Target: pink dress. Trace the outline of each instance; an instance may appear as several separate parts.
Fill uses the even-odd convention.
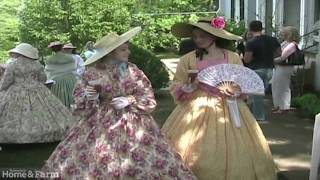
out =
[[[225,52],[224,54],[224,59],[208,60],[198,60],[196,66],[197,64],[197,69],[200,71],[210,66],[212,66],[220,64],[227,64],[228,62],[228,58]],[[175,92],[175,96],[176,96],[178,100],[183,100],[181,101],[193,99],[195,95],[194,93],[187,93],[182,90],[181,86],[177,86]],[[205,84],[199,83],[199,85],[198,85],[200,89],[208,93],[212,96],[220,96],[220,93],[218,89],[213,87],[211,87]]]
[[[168,145],[167,141],[150,114],[156,108],[156,103],[150,82],[143,72],[134,65],[129,62],[126,74],[120,73],[119,65],[107,65],[105,70],[99,70],[95,68],[89,68],[85,74],[82,82],[77,84],[75,92],[76,112],[87,118],[74,127],[65,140],[61,142],[46,163],[43,170],[53,172],[59,172],[61,179],[140,179],[149,180],[153,179],[180,180],[196,179],[177,153]],[[84,90],[86,82],[101,79],[100,96],[99,100],[86,100]],[[113,97],[127,96],[133,95],[137,102],[121,110],[115,110],[109,103]]]
[[[197,61],[197,67],[199,71],[200,71],[210,66],[212,66],[220,64],[228,64],[228,58],[226,54],[223,55],[225,55],[224,59],[210,60],[205,60]]]

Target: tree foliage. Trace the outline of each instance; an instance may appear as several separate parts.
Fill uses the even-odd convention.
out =
[[[199,14],[195,13],[187,14],[184,12],[197,12],[201,11],[212,12],[216,9],[215,4],[217,0],[93,0],[23,0],[2,0],[0,3],[0,13],[1,17],[0,22],[1,27],[6,27],[0,29],[0,59],[7,56],[7,51],[14,46],[17,41],[26,42],[32,44],[38,48],[43,56],[48,55],[48,50],[47,45],[52,41],[59,40],[65,42],[71,42],[81,49],[87,41],[94,41],[111,32],[116,32],[120,34],[135,26],[140,26],[144,29],[135,39],[135,43],[138,48],[134,48],[142,54],[148,54],[148,52],[164,51],[168,48],[174,47],[178,47],[180,40],[174,37],[170,32],[171,26],[177,22],[190,21],[196,21],[201,16],[212,16],[212,13],[206,14]],[[244,30],[244,24],[239,24],[229,20],[227,29],[236,34],[241,35]],[[144,69],[150,70],[149,76],[154,72],[159,62],[154,57],[149,60],[158,62],[148,62],[149,66]],[[143,52],[140,48],[144,48],[147,52]],[[148,57],[153,56],[149,54]],[[17,16],[19,16],[19,22]]]
[[[15,46],[15,42],[19,42],[19,33],[18,28],[19,22],[17,16],[18,9],[19,5],[19,0],[12,0],[8,1],[0,1],[0,30],[0,63],[4,61],[5,61],[8,56],[8,50]]]
[[[189,20],[190,15],[158,15],[162,13],[174,12],[172,13],[199,11],[212,11],[214,0],[208,0],[204,1],[200,0],[120,0],[52,0],[48,1],[36,0],[23,0],[23,6],[20,16],[22,23],[20,29],[22,41],[31,42],[43,50],[50,41],[58,39],[64,41],[70,41],[78,46],[82,47],[88,40],[94,40],[112,31],[121,33],[134,26],[143,26],[143,32],[137,39],[137,43],[143,47],[152,50],[162,50],[169,46],[178,46],[178,40],[171,35],[170,28],[175,22]]]
[[[215,5],[217,0],[119,0],[52,0],[48,1],[38,0],[2,0],[0,3],[0,14],[1,16],[0,25],[5,28],[0,29],[0,36],[1,44],[0,59],[5,53],[7,56],[7,50],[13,47],[15,42],[22,41],[31,43],[38,47],[43,54],[47,53],[47,45],[50,41],[57,40],[66,42],[70,41],[80,48],[89,40],[95,40],[112,31],[120,33],[124,32],[134,26],[143,26],[143,31],[136,40],[137,44],[152,51],[162,51],[169,47],[178,47],[179,41],[170,32],[170,28],[174,23],[184,21],[194,20],[201,16],[207,16],[213,14],[178,14],[186,12],[213,11],[216,9]],[[18,21],[17,14],[18,8],[21,3],[19,16],[20,22]],[[18,31],[19,26],[20,34]]]

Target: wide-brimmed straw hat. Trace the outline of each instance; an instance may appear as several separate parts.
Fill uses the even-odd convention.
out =
[[[213,35],[224,39],[231,40],[239,40],[242,38],[225,30],[226,24],[224,17],[217,17],[212,19],[208,18],[203,18],[199,19],[199,21],[195,23],[178,23],[172,26],[171,31],[174,36],[181,38],[188,37],[192,37],[192,32],[195,27],[200,29]]]
[[[32,59],[38,59],[39,57],[37,48],[35,48],[31,45],[26,43],[21,43],[19,44],[14,48],[10,50],[9,49],[9,53],[14,53],[19,54]]]
[[[50,42],[50,45],[49,43],[48,48],[50,48],[56,46],[61,46],[64,44],[62,42],[58,41],[53,41],[55,42]]]
[[[74,47],[72,43],[68,43],[64,45],[63,48],[64,49],[76,49],[75,45]]]
[[[134,28],[119,36],[119,35],[115,33],[111,33],[105,36],[101,39],[95,43],[94,47],[96,51],[90,58],[85,61],[85,65],[88,65],[93,63],[97,61],[111,52],[121,45],[128,41],[136,35],[141,31],[141,27],[136,27]]]

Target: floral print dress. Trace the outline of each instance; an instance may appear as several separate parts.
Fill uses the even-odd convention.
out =
[[[180,179],[182,180],[195,179],[188,167],[184,164],[180,157],[168,143],[150,114],[156,108],[156,103],[150,82],[141,70],[134,65],[128,62],[126,73],[122,73],[119,64],[107,65],[105,69],[89,68],[81,82],[77,83],[74,95],[76,104],[75,112],[80,114],[86,118],[73,128],[65,140],[61,142],[46,163],[43,170],[53,172],[59,172],[61,179],[141,179],[149,180],[154,179]],[[110,105],[111,99],[120,96],[135,96],[136,102],[121,110],[116,110]],[[93,100],[86,99],[85,92],[86,84],[93,81],[100,81],[99,88],[99,99]]]
[[[37,61],[28,59],[20,56],[18,59],[8,64],[2,77],[0,84],[0,143],[30,143],[51,142],[58,141],[64,138],[68,129],[78,122],[78,118],[72,116],[72,114],[51,92],[44,84],[46,77],[43,66]]]

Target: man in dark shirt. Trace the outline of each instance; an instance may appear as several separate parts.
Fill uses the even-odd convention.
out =
[[[249,30],[251,34],[252,32],[253,38],[249,41],[248,41],[246,45],[244,58],[244,62],[246,66],[254,70],[261,78],[264,82],[265,88],[267,88],[272,75],[272,70],[274,66],[273,61],[274,57],[277,57],[281,55],[281,48],[279,43],[277,39],[273,37],[263,34],[262,31],[263,30],[261,21],[252,21],[249,25]],[[252,102],[253,102],[251,110],[257,120],[265,120],[264,103],[262,96],[252,96]]]

